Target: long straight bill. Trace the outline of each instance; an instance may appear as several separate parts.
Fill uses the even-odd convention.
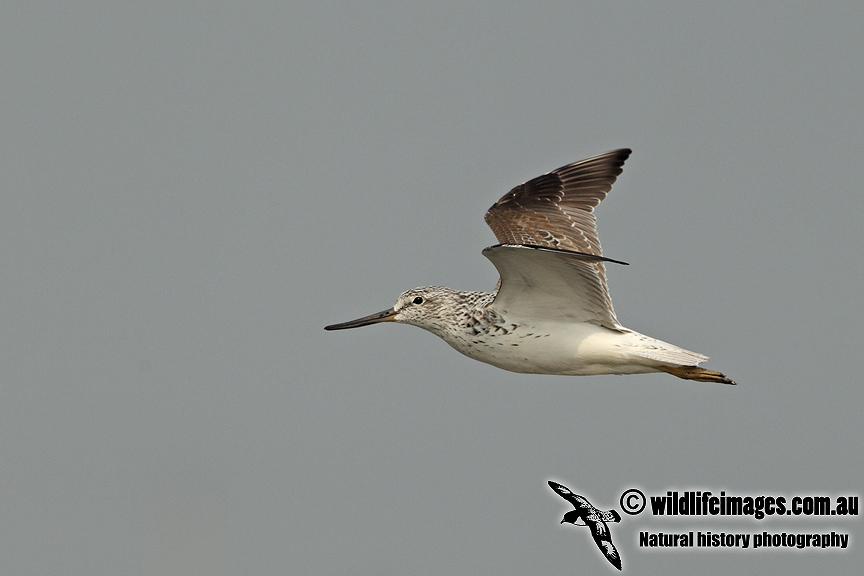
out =
[[[325,330],[339,330],[360,327],[383,322],[393,321],[396,313],[392,308],[387,310],[380,312],[354,320],[342,323],[330,325],[325,327]]]

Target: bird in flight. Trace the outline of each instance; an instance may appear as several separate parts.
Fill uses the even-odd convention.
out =
[[[484,218],[500,243],[482,250],[501,275],[494,292],[460,291],[438,286],[415,288],[401,294],[392,308],[352,321],[326,326],[325,330],[339,330],[386,322],[406,323],[430,331],[467,356],[506,370],[521,373],[572,375],[623,374],[666,372],[683,379],[730,384],[736,383],[719,372],[699,367],[708,357],[630,330],[618,322],[608,290],[605,265],[627,263],[603,257],[596,229],[594,209],[610,191],[632,150],[618,149],[559,168],[511,189],[488,210]]]
[[[566,487],[553,481],[548,481],[549,486],[558,494],[573,505],[575,509],[566,513],[560,523],[569,523],[575,525],[584,525],[588,526],[593,538],[600,550],[610,563],[618,569],[622,570],[621,557],[611,540],[611,534],[607,522],[620,522],[620,516],[615,510],[601,511],[595,507],[584,497],[574,493]]]

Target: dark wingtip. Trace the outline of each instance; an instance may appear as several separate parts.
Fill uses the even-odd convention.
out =
[[[620,175],[623,170],[623,166],[627,159],[628,159],[632,152],[631,148],[621,148],[606,153],[606,155],[612,162],[612,164],[615,168],[617,175]]]
[[[619,159],[622,161],[626,160],[632,153],[632,149],[628,148],[622,148],[614,151]]]

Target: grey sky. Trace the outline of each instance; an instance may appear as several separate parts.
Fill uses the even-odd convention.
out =
[[[8,574],[344,574],[493,575],[613,573],[585,530],[557,524],[568,505],[546,486],[554,478],[602,509],[617,508],[621,491],[636,486],[651,494],[695,488],[757,495],[860,494],[863,396],[860,377],[864,118],[864,4],[851,2],[655,2],[407,3],[403,2],[175,3],[14,3],[0,7],[0,174],[4,201],[0,215],[0,372],[0,564]],[[623,325],[713,357],[706,365],[739,381],[738,387],[686,382],[667,375],[566,377],[513,375],[470,360],[421,329],[387,325],[329,334],[322,327],[384,309],[406,288],[431,284],[491,291],[498,276],[479,251],[496,241],[481,219],[486,208],[514,185],[559,166],[620,146],[635,150],[597,215],[605,254],[632,264],[609,269],[610,291]],[[666,520],[642,514],[611,527],[627,573],[850,573],[862,560],[860,519]],[[638,532],[648,530],[850,532],[851,551],[647,551],[637,547]]]

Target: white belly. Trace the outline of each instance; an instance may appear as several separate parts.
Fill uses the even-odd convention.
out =
[[[509,371],[525,373],[573,375],[614,374],[633,374],[659,371],[660,362],[635,354],[633,350],[648,343],[666,344],[632,331],[621,332],[586,323],[547,323],[528,326],[514,320],[514,324],[505,324],[505,329],[474,336],[449,334],[442,336],[453,348],[472,358]],[[514,325],[518,326],[504,332]]]

